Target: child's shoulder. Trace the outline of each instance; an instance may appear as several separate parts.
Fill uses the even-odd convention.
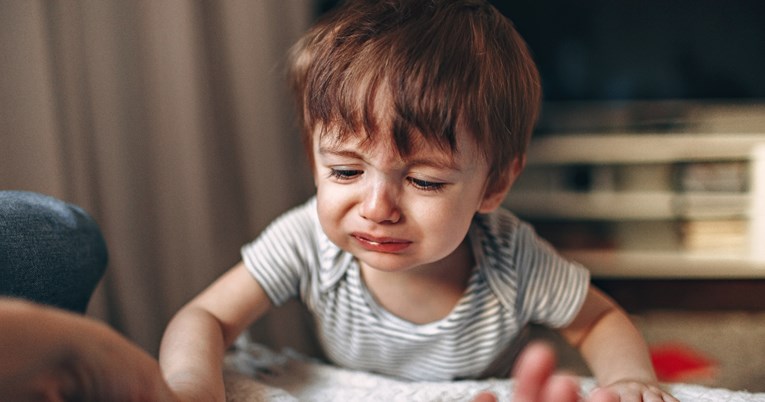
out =
[[[512,212],[504,207],[501,207],[490,213],[484,214],[477,214],[472,225],[485,236],[489,236],[493,238],[510,240],[515,237],[518,231],[526,228],[530,229],[530,225],[522,220]]]
[[[539,237],[532,225],[520,218],[508,209],[501,207],[489,214],[478,214],[474,219],[470,234],[473,239],[473,246],[481,249],[476,251],[485,256],[494,268],[502,267],[503,270],[509,269],[514,270],[519,262],[524,262],[520,265],[526,265],[527,259],[544,255],[557,254],[544,240]]]

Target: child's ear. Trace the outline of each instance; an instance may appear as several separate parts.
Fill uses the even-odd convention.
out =
[[[493,211],[499,207],[517,178],[525,167],[526,160],[525,155],[514,159],[509,169],[499,182],[495,183],[486,189],[482,200],[478,210],[479,213],[488,213]]]

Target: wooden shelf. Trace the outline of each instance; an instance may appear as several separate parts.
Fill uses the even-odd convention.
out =
[[[765,279],[765,258],[745,254],[723,253],[661,252],[626,251],[608,250],[561,250],[562,255],[587,267],[594,278],[601,279],[629,278],[656,279]]]
[[[521,177],[504,203],[513,212],[547,230],[544,235],[560,248],[594,247],[561,253],[590,269],[594,279],[693,280],[723,279],[728,280],[765,280],[765,133],[613,133],[540,136],[529,147],[527,176]],[[685,179],[710,184],[708,188],[686,186]],[[737,251],[727,252],[707,251],[712,249]],[[727,172],[719,177],[710,172]]]
[[[509,195],[504,204],[512,211],[521,211],[526,218],[562,219],[635,220],[693,218],[722,218],[750,216],[751,195],[747,193],[715,193],[711,194],[662,192],[610,192],[598,191],[594,192],[544,191],[525,191]]]
[[[683,161],[688,162],[710,160],[737,160],[750,158],[754,149],[761,144],[765,144],[765,136],[761,133],[704,134],[686,133],[672,134],[668,133],[610,134],[584,134],[543,136],[534,140],[527,157],[529,166],[542,165],[588,163],[599,164],[661,163]]]

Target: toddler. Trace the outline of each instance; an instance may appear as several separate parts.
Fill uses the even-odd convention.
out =
[[[484,0],[369,0],[347,2],[318,22],[294,47],[289,71],[316,188],[316,196],[277,219],[255,241],[242,247],[242,261],[183,308],[171,321],[161,344],[160,363],[170,387],[183,399],[223,400],[221,357],[236,337],[270,308],[298,296],[314,316],[322,349],[334,364],[411,380],[449,380],[506,375],[511,367],[519,334],[531,322],[558,329],[565,339],[581,351],[600,385],[628,400],[675,400],[658,388],[645,343],[626,316],[613,302],[589,284],[588,270],[561,257],[526,224],[500,205],[524,166],[526,147],[540,107],[540,79],[527,47],[510,22]]]

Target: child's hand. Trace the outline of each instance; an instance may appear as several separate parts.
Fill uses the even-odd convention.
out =
[[[635,381],[624,380],[616,382],[607,386],[596,388],[595,392],[599,392],[603,390],[607,390],[614,394],[618,395],[620,401],[651,402],[679,402],[679,400],[663,390],[657,384],[651,384]]]
[[[515,383],[512,399],[513,402],[578,402],[582,401],[579,395],[579,386],[573,377],[554,374],[555,366],[555,355],[553,349],[545,344],[534,343],[528,346],[521,354],[513,371],[513,375]],[[587,400],[589,402],[618,402],[618,398],[614,392],[606,389],[600,389],[593,392]],[[497,402],[496,397],[487,391],[477,395],[473,402]]]

